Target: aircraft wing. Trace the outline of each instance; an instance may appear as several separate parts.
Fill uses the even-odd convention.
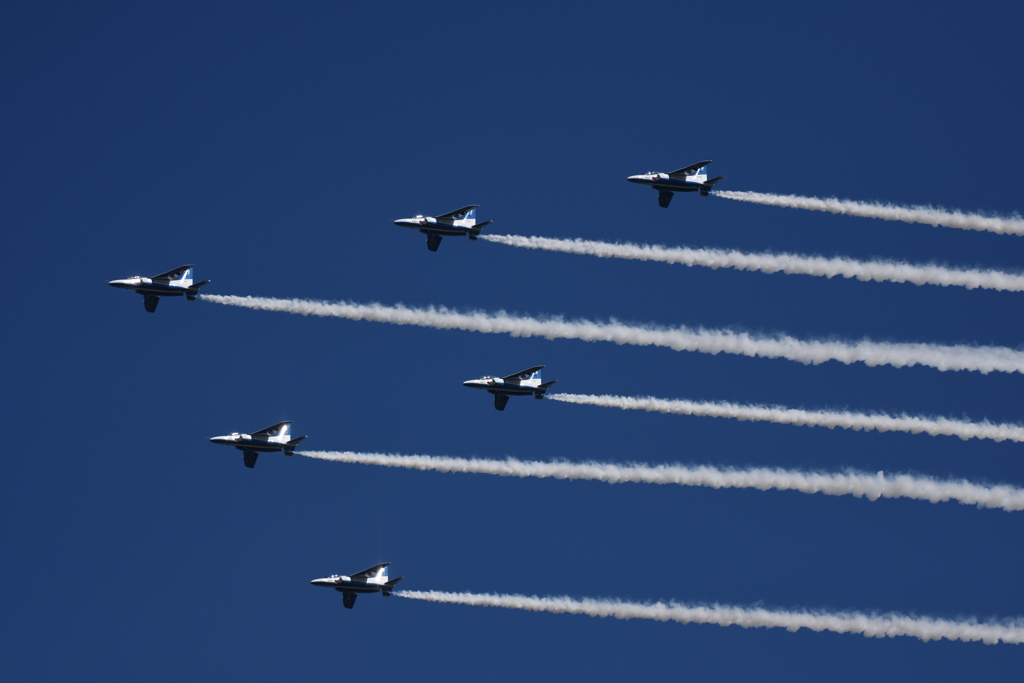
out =
[[[705,160],[692,164],[689,166],[673,171],[668,174],[670,176],[682,176],[691,175],[701,167],[711,163],[711,160]]]
[[[375,575],[381,568],[389,566],[390,563],[382,563],[369,568],[351,575],[352,580],[361,579],[366,579]]]
[[[467,213],[476,208],[480,205],[470,205],[445,214],[434,217],[437,219],[451,219],[456,220],[464,218]]]
[[[160,297],[156,295],[144,294],[144,306],[146,311],[151,312],[155,312],[156,309],[159,302]]]
[[[345,608],[353,609],[358,593],[346,591],[343,591],[343,603]]]
[[[283,421],[253,433],[252,436],[271,436],[276,435],[281,427],[288,424],[291,424],[291,421]]]
[[[155,276],[151,278],[154,281],[169,281],[178,279],[183,272],[194,267],[194,264],[188,264]]]
[[[525,379],[534,373],[546,366],[541,366],[535,366],[502,378],[504,380],[508,381]]]
[[[243,457],[244,465],[248,468],[252,468],[255,466],[259,453],[258,451],[254,450],[243,450]]]

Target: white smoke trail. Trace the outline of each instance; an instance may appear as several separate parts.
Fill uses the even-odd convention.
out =
[[[1004,423],[998,424],[987,422],[976,423],[939,417],[930,418],[880,413],[869,414],[840,411],[812,411],[774,406],[748,405],[720,402],[707,402],[607,395],[593,395],[558,393],[548,393],[547,397],[553,400],[585,405],[686,415],[732,418],[742,421],[755,421],[804,426],[887,432],[891,431],[956,436],[964,440],[973,438],[1003,441],[1024,442],[1024,425]]]
[[[1002,234],[1024,235],[1024,221],[1018,213],[1008,217],[985,216],[980,214],[946,210],[929,206],[902,206],[829,198],[825,199],[792,195],[780,195],[768,193],[723,190],[712,192],[715,196],[764,205],[820,211],[854,216],[874,218],[949,227],[967,230],[986,231]]]
[[[253,309],[420,326],[446,330],[454,329],[487,333],[506,333],[515,336],[607,341],[622,344],[665,347],[680,351],[694,351],[713,354],[724,353],[767,358],[784,358],[806,364],[818,364],[833,360],[848,364],[863,362],[868,366],[887,365],[898,367],[921,365],[945,371],[962,370],[989,372],[1024,372],[1024,352],[1002,347],[875,342],[868,340],[851,343],[836,341],[803,341],[787,335],[771,337],[727,330],[680,327],[668,328],[631,326],[614,321],[604,323],[582,320],[572,321],[557,317],[542,319],[479,311],[464,313],[441,307],[417,308],[376,304],[332,303],[305,300],[201,294],[200,298],[210,302]]]
[[[306,451],[298,455],[327,461],[441,472],[478,473],[502,476],[602,481],[609,484],[632,483],[670,484],[716,488],[749,488],[764,491],[774,489],[839,496],[850,495],[875,501],[879,498],[907,498],[938,503],[952,500],[984,508],[998,508],[1009,512],[1024,510],[1024,489],[1006,485],[987,486],[963,480],[941,480],[907,474],[872,473],[852,471],[830,473],[764,468],[738,469],[703,466],[629,464],[522,461],[514,458],[499,460],[438,456],[343,452]]]
[[[1014,620],[979,622],[973,618],[961,621],[889,613],[883,614],[854,612],[784,611],[758,607],[742,607],[719,605],[691,605],[673,602],[646,604],[604,599],[559,597],[543,597],[508,594],[479,594],[462,592],[418,591],[401,590],[393,593],[401,597],[432,602],[494,607],[560,614],[580,614],[595,617],[611,617],[624,620],[635,619],[738,626],[745,628],[784,628],[792,632],[805,628],[818,632],[824,631],[858,634],[873,638],[911,636],[926,642],[945,638],[952,641],[1019,644],[1024,643],[1024,621],[1019,618]]]
[[[785,253],[746,253],[734,250],[679,248],[647,245],[619,244],[579,239],[560,239],[506,235],[481,235],[480,239],[510,246],[592,256],[667,263],[762,272],[769,274],[779,272],[817,276],[853,278],[864,281],[912,283],[918,285],[962,286],[968,289],[980,288],[1004,291],[1024,291],[1024,276],[995,270],[958,269],[935,265],[918,265],[882,260],[862,261],[842,257],[831,258]]]

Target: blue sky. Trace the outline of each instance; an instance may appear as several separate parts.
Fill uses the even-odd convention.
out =
[[[922,502],[409,472],[263,455],[254,471],[208,437],[292,419],[309,448],[468,456],[903,471],[1024,485],[1020,445],[917,435],[847,432],[631,412],[514,398],[502,414],[462,380],[542,364],[561,390],[1020,421],[1021,376],[792,362],[306,318],[169,300],[147,315],[138,296],[108,288],[108,280],[193,263],[211,293],[426,305],[794,334],[798,337],[989,344],[1021,349],[1020,294],[703,269],[547,253],[447,238],[436,254],[393,219],[477,203],[492,232],[909,260],[1020,271],[1024,239],[679,196],[667,211],[625,176],[711,158],[722,187],[1011,213],[1021,210],[1021,9],[1012,3],[864,3],[842,8],[810,3],[657,6],[573,4],[273,5],[21,3],[3,9],[2,200],[9,290],[4,300],[5,409],[9,433],[3,477],[2,670],[16,680],[163,680],[392,678],[603,680],[657,676],[789,680],[1016,680],[1024,657],[1019,647],[596,619],[362,597],[354,611],[308,580],[389,560],[409,589],[594,596],[1003,618],[1024,614],[1022,514]]]

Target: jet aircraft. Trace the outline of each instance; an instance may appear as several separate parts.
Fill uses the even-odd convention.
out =
[[[133,290],[144,296],[144,306],[146,311],[155,312],[160,296],[180,296],[184,294],[189,301],[194,301],[198,295],[199,289],[211,281],[208,280],[194,284],[192,277],[194,265],[189,264],[149,278],[141,276],[133,276],[125,279],[110,281],[109,284],[114,287]]]
[[[457,236],[468,235],[470,240],[476,241],[482,229],[494,221],[475,222],[476,210],[479,205],[471,205],[436,217],[418,215],[412,218],[401,219],[394,221],[395,225],[417,229],[427,235],[427,246],[430,251],[437,251],[443,236]]]
[[[712,162],[707,159],[669,173],[651,172],[644,174],[629,176],[627,180],[634,183],[649,185],[659,192],[658,202],[661,207],[667,208],[676,192],[690,192],[699,191],[702,196],[708,196],[714,184],[726,177],[722,176],[707,180],[706,165]]]
[[[541,372],[543,365],[529,368],[523,371],[504,377],[483,377],[479,379],[465,381],[462,385],[472,388],[483,389],[494,395],[494,404],[496,409],[500,411],[504,410],[510,396],[517,395],[528,395],[533,394],[537,400],[541,400],[548,389],[559,380],[542,383]]]
[[[235,432],[226,436],[212,437],[210,441],[217,444],[233,446],[237,449],[243,451],[245,467],[253,468],[260,452],[284,451],[285,456],[292,456],[295,448],[306,436],[298,437],[294,439],[290,439],[291,421],[284,421],[250,434],[239,433]]]
[[[374,566],[350,576],[336,574],[326,578],[311,580],[311,585],[333,588],[337,591],[342,592],[344,607],[351,609],[360,593],[366,593],[381,592],[384,597],[389,597],[395,585],[405,577],[401,577],[388,581],[387,568],[390,563],[383,563]]]

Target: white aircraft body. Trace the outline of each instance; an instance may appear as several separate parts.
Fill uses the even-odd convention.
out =
[[[721,176],[708,180],[707,176],[706,165],[712,162],[707,159],[669,173],[651,172],[644,174],[630,176],[626,179],[631,182],[650,186],[659,192],[658,202],[661,207],[667,208],[675,192],[700,192],[701,196],[707,196],[711,190],[713,185],[726,177]]]
[[[291,427],[291,421],[284,421],[250,434],[239,433],[235,432],[226,436],[212,437],[210,441],[217,444],[233,446],[237,449],[243,451],[245,467],[253,468],[260,452],[284,451],[285,455],[290,457],[298,444],[307,437],[303,436],[292,439],[290,435]]]
[[[366,593],[381,592],[384,597],[389,597],[395,585],[405,577],[401,577],[388,581],[387,568],[390,563],[383,563],[374,566],[350,576],[336,575],[311,581],[312,585],[332,588],[343,593],[343,601],[344,607],[351,609],[360,593]]]
[[[541,400],[546,390],[558,380],[542,383],[541,370],[544,366],[536,366],[505,377],[484,377],[463,382],[464,386],[472,388],[483,389],[494,395],[494,405],[497,410],[503,411],[510,397],[516,395],[533,395],[537,400]]]
[[[133,290],[144,296],[144,306],[146,311],[155,312],[161,296],[178,296],[185,295],[189,301],[194,301],[198,295],[199,289],[211,281],[208,280],[193,284],[192,276],[194,265],[182,265],[173,270],[152,277],[134,276],[125,279],[109,281],[109,284],[114,287]]]
[[[430,251],[437,251],[443,237],[468,235],[470,240],[476,241],[482,229],[494,221],[475,222],[476,210],[479,205],[472,205],[435,217],[419,215],[412,218],[401,219],[394,221],[395,225],[417,229],[427,235],[427,246]]]

